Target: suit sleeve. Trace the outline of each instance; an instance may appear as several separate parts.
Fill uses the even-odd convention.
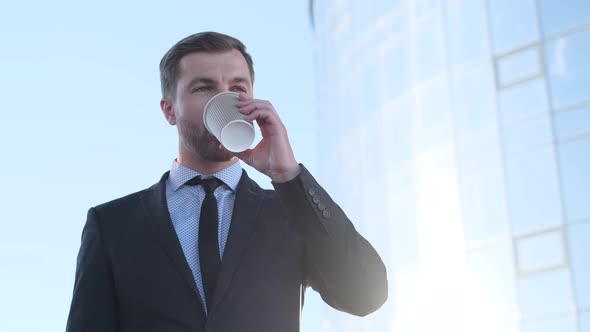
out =
[[[83,230],[80,250],[78,255],[73,296],[66,328],[66,332],[118,331],[117,306],[111,264],[106,251],[100,229],[96,209],[91,208],[88,213],[87,221]]]
[[[303,235],[306,255],[305,259],[307,284],[320,293],[323,300],[334,308],[355,315],[364,316],[378,309],[386,301],[388,290],[386,269],[382,260],[372,245],[357,232],[351,222],[340,208],[316,181],[302,164],[301,173],[294,179],[285,183],[272,183],[287,211],[289,217]]]

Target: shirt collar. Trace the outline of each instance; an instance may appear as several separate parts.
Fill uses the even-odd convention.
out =
[[[170,172],[169,180],[173,191],[177,191],[181,186],[189,180],[197,176],[201,176],[202,174],[185,166],[180,164],[174,159]],[[227,167],[214,173],[209,176],[205,176],[205,178],[210,177],[216,177],[229,187],[234,192],[236,192],[238,184],[242,174],[242,169],[239,161]]]

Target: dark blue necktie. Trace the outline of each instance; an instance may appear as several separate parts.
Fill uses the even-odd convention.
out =
[[[207,310],[209,313],[211,306],[214,292],[221,262],[219,250],[218,233],[218,214],[217,201],[213,193],[218,186],[222,184],[221,181],[214,177],[203,179],[199,177],[195,177],[186,183],[188,185],[202,185],[206,195],[201,207],[199,223],[199,254],[200,266]]]

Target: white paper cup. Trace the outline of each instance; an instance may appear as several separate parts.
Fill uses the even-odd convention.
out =
[[[236,153],[247,150],[253,143],[255,136],[254,126],[249,122],[245,120],[245,115],[243,115],[235,105],[239,100],[239,94],[232,92],[223,92],[216,95],[209,100],[204,109],[203,118],[206,129],[221,142],[221,143],[228,151]]]

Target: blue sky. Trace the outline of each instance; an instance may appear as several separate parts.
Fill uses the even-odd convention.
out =
[[[181,38],[198,31],[213,30],[233,35],[244,42],[254,59],[256,74],[255,97],[272,101],[288,128],[297,159],[314,172],[316,162],[314,150],[316,102],[312,27],[310,23],[308,1],[106,1],[96,2],[66,1],[24,1],[0,4],[0,88],[2,99],[2,120],[0,124],[0,179],[3,186],[0,211],[0,331],[63,331],[71,298],[76,257],[87,208],[150,186],[169,168],[176,154],[176,128],[168,125],[159,108],[160,97],[158,63],[165,51]],[[304,324],[310,332],[319,309],[317,297],[313,295]],[[268,179],[249,170],[250,174],[264,186],[269,187]]]

